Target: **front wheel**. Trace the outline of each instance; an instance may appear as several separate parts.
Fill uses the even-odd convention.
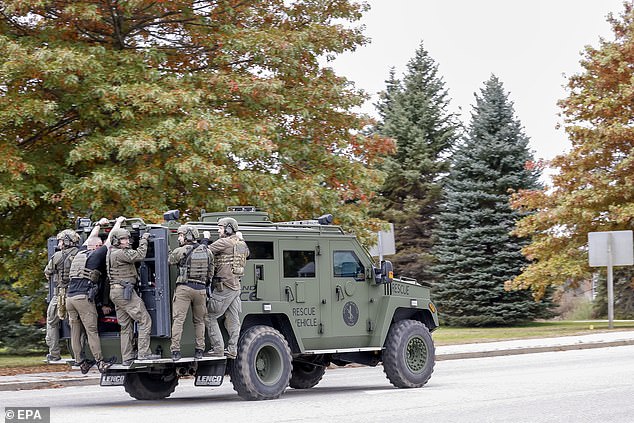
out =
[[[249,328],[242,335],[238,343],[238,351],[231,370],[231,378],[234,389],[242,399],[252,400],[264,400],[278,398],[288,386],[291,375],[291,353],[287,342],[281,333],[272,327],[260,325]]]
[[[435,363],[435,349],[430,332],[423,323],[413,320],[403,320],[394,323],[391,327],[387,336],[383,353],[383,367],[389,381],[397,388],[415,388],[423,386],[430,379]]]
[[[154,400],[163,399],[171,395],[178,383],[178,377],[175,372],[169,371],[159,373],[130,373],[126,375],[124,385],[125,391],[134,398],[140,400]]]

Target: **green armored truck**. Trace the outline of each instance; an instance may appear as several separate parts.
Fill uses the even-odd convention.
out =
[[[373,366],[382,363],[389,382],[399,388],[422,387],[430,379],[435,363],[435,351],[431,333],[439,326],[436,309],[430,298],[430,287],[407,278],[393,278],[391,262],[386,261],[376,264],[368,252],[353,235],[347,234],[338,226],[330,224],[332,216],[326,215],[317,220],[272,223],[266,213],[251,207],[230,207],[226,212],[202,213],[199,222],[186,222],[200,230],[217,234],[217,221],[225,216],[236,219],[250,251],[241,286],[241,329],[236,358],[216,357],[194,358],[194,336],[190,310],[187,317],[181,342],[182,359],[174,361],[169,357],[171,322],[171,302],[178,270],[168,264],[168,252],[177,247],[178,212],[165,213],[165,223],[147,224],[140,219],[128,219],[123,226],[131,232],[133,249],[142,234],[149,231],[151,235],[147,256],[139,266],[138,290],[152,318],[151,350],[165,358],[148,361],[136,361],[130,366],[115,364],[102,373],[101,386],[123,386],[132,397],[142,400],[159,399],[170,396],[182,376],[193,376],[195,386],[210,387],[221,385],[225,376],[229,375],[234,388],[242,398],[250,400],[272,399],[280,396],[288,386],[297,389],[308,389],[318,384],[330,364],[342,366],[351,363]],[[99,332],[104,356],[120,356],[119,329],[114,312],[107,316],[100,315]],[[101,235],[105,237],[110,228],[105,226]],[[62,335],[68,337],[68,328],[64,326]]]

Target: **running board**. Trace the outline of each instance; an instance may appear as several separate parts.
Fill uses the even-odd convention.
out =
[[[114,364],[108,368],[110,369],[115,370],[125,370],[141,368],[152,367],[157,365],[168,364],[173,364],[177,365],[182,364],[197,362],[220,361],[225,361],[226,357],[205,357],[198,359],[191,357],[184,357],[180,359],[175,361],[169,358],[165,358],[150,360],[136,360],[129,366],[125,366],[121,364]]]
[[[74,359],[70,358],[71,359],[62,359],[55,361],[51,361],[44,359],[43,362],[50,365],[69,365],[73,366],[76,363]]]
[[[384,349],[381,347],[363,347],[361,348],[350,348],[338,349],[316,350],[307,350],[302,353],[302,355],[309,355],[330,354],[350,353],[355,352],[363,352],[380,351]]]

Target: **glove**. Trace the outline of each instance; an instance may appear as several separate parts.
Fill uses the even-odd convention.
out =
[[[203,232],[203,236],[205,239],[209,239],[210,237],[210,231],[205,231]]]
[[[102,218],[96,223],[101,226],[106,225],[110,222],[109,221],[107,218]]]
[[[150,232],[146,232],[142,235],[142,239],[147,240],[149,239],[151,235]]]

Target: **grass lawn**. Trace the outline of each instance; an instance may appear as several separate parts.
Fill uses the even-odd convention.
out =
[[[572,335],[581,335],[609,331],[607,321],[596,320],[594,321],[551,321],[535,322],[520,326],[488,328],[467,328],[442,326],[433,333],[433,337],[435,345],[447,345],[517,339],[554,337]],[[634,321],[615,321],[612,331],[627,330],[634,330]]]
[[[44,361],[45,354],[31,355],[27,356],[23,356],[0,353],[0,368],[17,367],[33,366],[37,366],[44,365]]]

